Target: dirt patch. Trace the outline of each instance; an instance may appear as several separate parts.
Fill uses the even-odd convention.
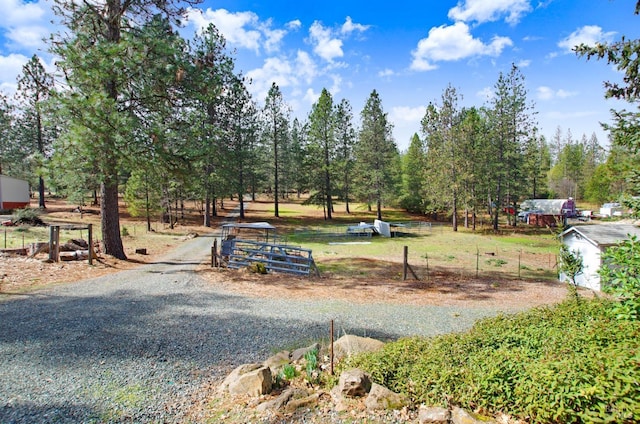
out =
[[[337,299],[360,303],[389,303],[415,305],[433,305],[471,307],[501,307],[507,309],[519,309],[560,302],[566,298],[568,288],[563,284],[551,281],[514,279],[478,278],[465,276],[446,270],[433,270],[428,279],[420,281],[413,279],[402,280],[402,265],[398,263],[367,259],[353,259],[355,266],[368,271],[366,275],[348,277],[327,273],[319,277],[300,277],[276,273],[266,274],[257,274],[244,270],[217,269],[204,265],[199,268],[198,273],[212,284],[229,291],[247,296],[274,298],[307,299]],[[582,289],[581,294],[589,296],[590,292]]]

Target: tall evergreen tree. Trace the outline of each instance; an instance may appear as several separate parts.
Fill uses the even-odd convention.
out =
[[[171,74],[176,78],[180,76],[179,67],[165,58],[174,56],[174,52],[158,51],[162,47],[166,47],[161,40],[152,40],[141,35],[140,28],[159,13],[170,19],[177,19],[183,16],[183,11],[170,0],[108,0],[102,3],[86,1],[57,0],[54,9],[68,31],[57,35],[52,46],[53,53],[60,57],[59,63],[64,73],[69,87],[65,92],[64,104],[71,122],[69,135],[80,127],[87,129],[91,134],[86,140],[90,160],[95,160],[101,185],[101,211],[102,237],[105,253],[121,259],[126,259],[120,234],[118,196],[119,175],[123,161],[131,151],[134,141],[132,133],[137,124],[138,93],[133,90],[133,84],[145,75],[150,75],[149,68],[156,70],[164,69],[163,76]],[[145,100],[152,101],[153,97]]]
[[[289,134],[289,108],[285,102],[279,87],[274,81],[266,98],[263,110],[265,139],[272,150],[273,167],[274,199],[274,216],[279,218],[279,208],[281,163],[281,150],[288,138]]]
[[[319,188],[320,197],[322,197],[325,210],[325,216],[327,220],[332,220],[333,204],[332,200],[333,192],[333,180],[335,152],[336,148],[335,127],[335,119],[332,95],[324,87],[317,102],[313,105],[309,116],[308,137],[310,147],[310,151],[317,163],[315,171],[316,176],[313,180],[321,184],[315,186]]]
[[[443,92],[441,99],[442,105],[431,105],[422,121],[422,131],[425,138],[426,152],[429,163],[427,174],[427,184],[432,185],[432,203],[439,202],[451,212],[452,220],[452,227],[454,231],[458,231],[458,209],[463,169],[463,140],[461,129],[461,113],[457,105],[459,97],[455,89],[450,84]]]
[[[375,202],[377,218],[382,220],[382,205],[387,200],[396,200],[400,174],[400,158],[398,150],[392,135],[392,125],[383,109],[381,100],[376,90],[373,90],[366,102],[361,114],[361,122],[358,140],[356,147],[356,167],[359,180],[360,191],[368,202]]]
[[[20,130],[16,132],[16,138],[25,146],[33,145],[30,152],[32,156],[37,156],[37,161],[42,165],[49,155],[49,151],[54,135],[53,129],[45,127],[47,107],[46,103],[49,99],[54,86],[53,77],[46,72],[38,56],[34,54],[31,59],[23,66],[22,73],[18,78],[18,89],[16,94],[21,112],[21,117],[19,121]],[[45,196],[44,166],[39,166],[35,173],[38,179],[39,208],[45,209]]]
[[[356,131],[353,124],[353,114],[351,106],[348,100],[344,99],[336,106],[335,113],[336,158],[336,171],[339,181],[341,196],[345,204],[346,213],[350,214],[350,199],[354,176],[353,177],[354,157],[354,148],[356,140]]]
[[[402,157],[403,193],[400,204],[405,209],[410,212],[417,213],[425,213],[426,201],[423,188],[424,184],[425,159],[423,142],[416,132],[411,138],[410,144],[407,152]]]
[[[492,224],[495,231],[499,229],[499,219],[501,208],[506,208],[516,211],[517,203],[524,190],[523,183],[523,154],[524,146],[530,139],[535,127],[533,105],[528,102],[523,73],[513,64],[508,75],[501,73],[495,86],[495,95],[492,100],[490,118],[492,132],[491,136],[492,144],[490,148],[492,157],[490,174],[493,187],[492,192],[493,210]],[[517,222],[514,215],[509,216],[515,226]]]

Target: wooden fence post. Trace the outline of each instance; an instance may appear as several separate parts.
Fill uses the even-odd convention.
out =
[[[59,262],[59,234],[60,226],[51,225],[50,228],[49,251],[49,260],[55,262]]]
[[[88,251],[89,255],[88,260],[89,265],[93,265],[93,230],[92,228],[93,224],[89,224],[87,225],[88,233]]]

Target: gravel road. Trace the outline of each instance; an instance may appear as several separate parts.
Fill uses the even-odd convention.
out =
[[[467,329],[477,318],[495,314],[496,310],[427,306],[422,307],[383,304],[359,305],[341,301],[327,301],[251,298],[225,292],[206,284],[194,271],[197,265],[208,259],[212,238],[204,236],[188,241],[157,263],[99,278],[56,287],[23,295],[16,295],[0,302],[0,423],[155,422],[181,422],[193,396],[204,383],[221,379],[236,365],[264,360],[276,350],[301,346],[313,340],[326,339],[330,320],[335,319],[336,332],[392,339],[408,335],[430,335]]]

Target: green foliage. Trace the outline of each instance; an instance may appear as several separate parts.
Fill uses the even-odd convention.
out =
[[[291,380],[295,378],[298,374],[297,370],[295,366],[291,364],[286,364],[283,368],[279,374],[280,378],[286,380]]]
[[[602,256],[603,262],[603,266],[600,271],[601,279],[601,283],[604,291],[613,295],[618,301],[615,305],[615,310],[619,318],[633,320],[637,321],[640,317],[640,241],[635,235],[617,246],[609,248]]]
[[[306,352],[304,356],[305,362],[305,369],[309,383],[313,384],[318,382],[320,377],[318,370],[319,366],[319,353],[318,349],[314,348]]]
[[[640,369],[639,365],[640,329],[635,322],[616,320],[611,302],[598,299],[582,302],[565,302],[556,306],[539,308],[513,315],[504,315],[480,321],[468,332],[427,338],[410,338],[387,344],[381,351],[350,358],[340,368],[359,367],[369,372],[373,380],[397,392],[407,394],[413,402],[445,406],[452,403],[472,409],[480,408],[493,413],[504,412],[531,423],[571,422],[637,422],[640,418]]]
[[[578,250],[572,251],[564,244],[560,248],[559,259],[560,259],[558,267],[559,272],[566,275],[568,279],[569,290],[573,298],[578,299],[579,295],[577,290],[578,284],[576,280],[577,276],[583,273],[584,267],[582,255]]]
[[[485,262],[489,265],[492,265],[496,267],[502,267],[502,266],[507,264],[508,262],[502,259],[489,259]]]
[[[253,262],[249,267],[250,272],[258,274],[267,274],[267,269],[265,264],[261,262]]]

